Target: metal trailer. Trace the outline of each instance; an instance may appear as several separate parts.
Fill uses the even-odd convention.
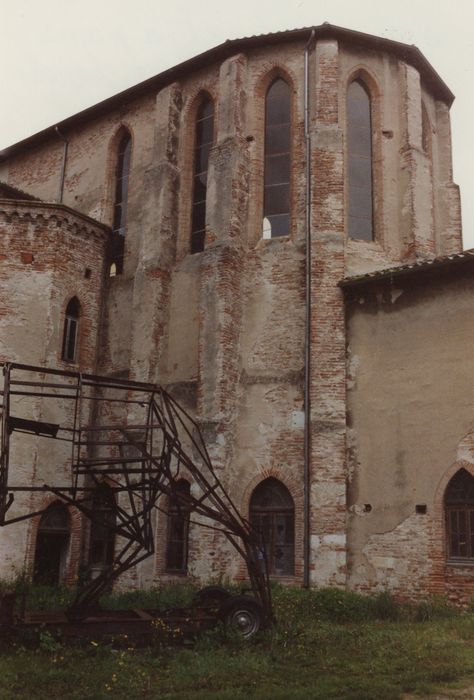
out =
[[[25,613],[15,622],[26,627],[40,624],[63,630],[61,636],[105,633],[124,634],[126,630],[146,631],[159,620],[196,630],[207,629],[221,618],[246,638],[274,622],[265,552],[260,537],[248,520],[241,515],[212,465],[199,424],[161,386],[126,380],[4,362],[0,434],[0,527],[43,515],[47,508],[18,508],[15,499],[25,492],[32,494],[43,492],[53,494],[62,502],[77,509],[93,523],[105,524],[92,506],[91,495],[105,480],[114,497],[110,501],[113,514],[106,525],[119,541],[112,562],[98,575],[79,587],[74,603],[62,613]],[[198,594],[194,605],[186,610],[109,612],[98,609],[99,599],[118,577],[154,553],[153,517],[163,495],[172,500],[192,522],[225,537],[245,561],[252,596],[232,596],[220,587],[207,587]],[[31,447],[41,457],[42,441],[50,441],[47,454],[53,453],[59,464],[55,470],[56,482],[45,478],[39,458],[34,481],[18,484],[14,475],[27,471],[19,461]],[[12,597],[7,595],[0,603],[0,627],[7,628],[14,622]],[[193,483],[189,493],[184,493],[177,485],[183,475]]]

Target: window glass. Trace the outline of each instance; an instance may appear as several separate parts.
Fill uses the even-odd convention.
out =
[[[263,238],[269,238],[290,234],[290,185],[291,163],[291,95],[289,85],[279,77],[271,85],[267,92],[265,104],[264,187],[263,228]]]
[[[250,503],[250,521],[257,532],[265,552],[269,575],[292,575],[294,571],[294,505],[292,497],[284,485],[276,479],[268,478],[256,487],[252,495]]]
[[[112,563],[114,555],[115,539],[115,504],[113,492],[107,484],[101,484],[96,489],[93,496],[92,507],[95,519],[91,521],[89,558],[89,565],[95,569],[101,570]]]
[[[210,151],[213,145],[214,133],[214,109],[213,102],[208,98],[204,98],[199,107],[196,118],[195,131],[195,145],[194,149],[192,213],[191,220],[191,253],[196,253],[204,250],[205,240],[205,231],[207,184],[207,174]]]
[[[62,349],[62,359],[67,362],[75,362],[77,351],[80,309],[80,305],[77,298],[73,297],[69,302],[66,309],[64,327]]]
[[[122,236],[125,236],[126,213],[127,209],[128,185],[131,153],[131,137],[127,130],[120,140],[117,157],[116,175],[115,198],[114,208],[113,231]]]
[[[181,573],[187,572],[188,550],[189,516],[190,512],[189,501],[185,498],[190,492],[190,485],[186,480],[182,479],[177,482],[174,498],[170,498],[169,503],[167,522],[166,570]]]
[[[351,238],[370,241],[374,239],[373,224],[372,144],[371,107],[369,95],[364,85],[360,81],[356,80],[349,85],[347,96],[347,159],[348,181],[348,233]]]
[[[445,496],[446,525],[447,535],[447,553],[449,559],[474,559],[474,478],[464,469],[460,469],[449,482]]]

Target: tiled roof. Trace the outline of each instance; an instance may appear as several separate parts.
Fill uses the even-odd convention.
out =
[[[384,279],[410,275],[427,271],[433,269],[461,264],[474,260],[474,249],[469,249],[463,252],[434,258],[426,260],[421,260],[411,263],[381,270],[371,272],[364,274],[347,277],[339,282],[339,286],[344,288]]]
[[[19,200],[30,201],[39,201],[37,198],[17,188],[0,181],[0,198]]]

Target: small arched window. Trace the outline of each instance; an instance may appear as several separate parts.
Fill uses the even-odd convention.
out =
[[[129,176],[131,155],[131,136],[128,130],[124,130],[119,142],[117,156],[115,175],[115,194],[114,203],[113,232],[125,237]]]
[[[287,488],[277,479],[270,477],[259,484],[253,492],[250,502],[250,522],[259,534],[266,554],[269,575],[292,575],[294,571],[294,502]]]
[[[35,583],[58,585],[63,582],[69,546],[70,526],[68,509],[63,503],[55,502],[48,507],[42,515],[39,524],[36,543],[33,578]]]
[[[176,489],[173,497],[169,499],[168,513],[167,518],[167,541],[165,563],[166,570],[171,572],[180,573],[186,573],[188,560],[188,541],[189,529],[190,507],[189,501],[187,497],[190,493],[190,483],[181,478],[176,484]]]
[[[202,99],[196,114],[193,172],[192,218],[191,223],[191,253],[196,253],[204,250],[205,240],[207,181],[209,156],[214,140],[214,106],[212,100],[207,96]]]
[[[452,478],[447,487],[445,495],[445,507],[447,542],[447,555],[449,559],[474,560],[474,477],[464,469],[460,469]]]
[[[263,217],[263,238],[269,238],[287,235],[290,233],[290,186],[291,164],[291,93],[289,85],[281,78],[277,78],[270,86],[267,92],[265,102],[265,134],[264,157],[264,194]]]
[[[69,302],[66,308],[63,338],[62,349],[62,359],[67,362],[75,362],[77,354],[79,328],[80,308],[80,304],[77,297],[73,297]]]
[[[354,80],[349,86],[347,94],[347,149],[348,171],[348,234],[350,238],[369,241],[374,240],[373,206],[372,143],[371,104],[370,96],[366,87],[360,80]]]

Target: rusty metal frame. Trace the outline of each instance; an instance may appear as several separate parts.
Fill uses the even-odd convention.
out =
[[[0,527],[40,515],[45,509],[7,516],[17,493],[45,491],[55,495],[66,504],[76,508],[93,522],[98,520],[91,503],[91,494],[99,484],[106,480],[113,494],[115,525],[111,529],[121,540],[113,561],[101,574],[81,587],[68,615],[79,620],[92,608],[117,577],[154,553],[153,515],[162,496],[172,499],[192,517],[191,522],[221,533],[244,559],[253,593],[262,606],[266,624],[271,623],[273,615],[266,558],[257,533],[246,518],[241,515],[214,469],[198,424],[161,386],[151,384],[12,363],[4,363],[0,431]],[[36,437],[38,442],[43,439],[70,443],[70,456],[62,467],[68,471],[67,483],[47,483],[38,478],[34,484],[12,482],[17,467],[12,439],[25,433]],[[185,475],[193,485],[188,495],[177,489],[178,479]],[[59,423],[45,420],[62,409],[65,415]]]

